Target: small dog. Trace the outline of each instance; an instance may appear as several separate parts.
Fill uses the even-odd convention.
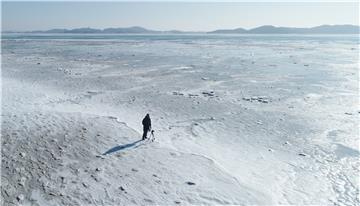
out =
[[[156,131],[152,130],[151,129],[150,139],[152,143],[155,139],[154,132]]]

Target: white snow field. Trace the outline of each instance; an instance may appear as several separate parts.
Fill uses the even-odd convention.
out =
[[[359,205],[359,99],[359,40],[357,36],[245,35],[3,35],[2,43],[1,192],[2,205],[227,205]],[[142,133],[141,122],[146,113],[150,114],[155,132],[155,141],[140,141]]]

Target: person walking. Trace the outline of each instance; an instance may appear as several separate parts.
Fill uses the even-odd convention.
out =
[[[145,140],[147,138],[147,134],[151,129],[151,121],[150,116],[151,115],[147,114],[146,115],[142,121],[143,129],[143,133],[142,140]]]

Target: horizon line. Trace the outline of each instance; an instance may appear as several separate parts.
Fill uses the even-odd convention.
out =
[[[20,33],[23,32],[34,32],[39,31],[37,32],[42,32],[59,29],[67,30],[82,29],[90,29],[99,30],[103,31],[107,29],[120,29],[139,28],[146,29],[146,30],[158,32],[167,32],[174,31],[185,32],[204,33],[221,30],[228,30],[243,29],[248,31],[254,29],[266,26],[271,26],[277,28],[291,28],[306,29],[310,29],[315,27],[324,26],[356,26],[360,28],[360,23],[359,25],[353,24],[345,23],[343,24],[322,24],[315,26],[302,27],[282,26],[277,26],[269,24],[266,24],[254,27],[247,29],[243,27],[225,28],[220,28],[208,31],[194,30],[185,30],[173,29],[161,30],[151,29],[146,27],[140,26],[134,26],[120,27],[122,26],[116,27],[109,27],[99,28],[88,26],[77,27],[69,28],[64,28],[58,27],[47,29],[42,29],[22,30],[4,30],[1,28],[1,33],[14,32]]]

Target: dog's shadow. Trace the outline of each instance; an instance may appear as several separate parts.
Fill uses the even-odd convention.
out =
[[[138,140],[132,143],[121,145],[116,146],[110,149],[101,155],[106,155],[119,151],[129,148],[136,146],[136,144],[142,141],[143,140]]]

